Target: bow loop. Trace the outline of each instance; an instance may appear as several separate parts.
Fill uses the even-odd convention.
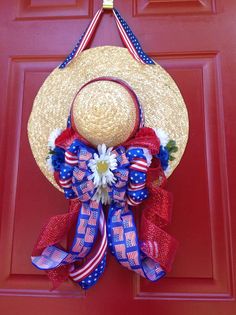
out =
[[[117,163],[117,169],[121,168],[125,168],[129,166],[129,161],[127,157],[125,148],[121,146],[117,148],[113,150],[112,149],[112,153],[115,155]]]

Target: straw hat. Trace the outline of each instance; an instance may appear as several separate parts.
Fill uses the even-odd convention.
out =
[[[134,105],[134,99],[131,93],[121,85],[111,81],[98,81],[85,85],[91,80],[102,77],[112,77],[125,82],[135,93],[143,109],[145,121],[145,126],[164,130],[170,138],[175,140],[179,151],[175,153],[175,159],[171,161],[168,176],[170,176],[180,161],[187,143],[189,126],[187,110],[184,101],[176,84],[167,72],[160,65],[144,65],[135,61],[126,48],[106,46],[85,50],[63,70],[56,68],[47,78],[40,89],[35,99],[28,124],[28,132],[29,140],[34,157],[40,169],[50,182],[59,189],[52,174],[48,169],[46,160],[48,155],[48,139],[53,130],[66,128],[67,119],[70,113],[73,119],[73,126],[80,135],[95,146],[104,143],[108,146],[116,146],[128,139],[135,129],[137,109]]]

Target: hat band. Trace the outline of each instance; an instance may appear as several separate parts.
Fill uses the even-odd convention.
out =
[[[135,107],[136,112],[135,123],[134,127],[131,133],[128,137],[124,142],[128,141],[134,137],[138,130],[144,126],[144,116],[142,107],[136,94],[132,88],[124,81],[117,78],[111,77],[100,77],[89,81],[82,86],[75,96],[73,101],[72,104],[70,113],[71,123],[72,128],[77,134],[79,139],[80,139],[87,144],[91,145],[78,131],[75,124],[73,114],[72,116],[75,100],[81,91],[87,86],[91,84],[96,82],[103,81],[113,82],[118,84],[122,86],[128,92],[132,99]]]

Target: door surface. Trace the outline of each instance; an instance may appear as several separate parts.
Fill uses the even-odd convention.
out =
[[[43,223],[51,216],[68,211],[65,199],[41,174],[32,156],[28,141],[26,128],[34,97],[46,77],[64,58],[74,45],[102,2],[98,0],[1,0],[0,5],[0,149],[0,212],[1,216],[0,243],[0,315],[7,315],[116,315],[120,314],[171,315],[232,315],[236,314],[235,289],[236,215],[236,171],[235,154],[236,134],[235,130],[236,116],[235,96],[236,50],[236,0],[116,0],[116,6],[130,25],[142,44],[145,51],[171,74],[179,86],[187,105],[190,121],[190,134],[189,143],[181,163],[169,180],[168,189],[174,193],[173,221],[168,231],[181,242],[173,270],[166,278],[154,284],[141,279],[123,268],[109,255],[106,273],[96,286],[86,293],[68,282],[52,293],[48,290],[50,286],[46,275],[32,267],[30,260],[31,251]],[[108,11],[103,18],[92,45],[122,45],[112,16]]]

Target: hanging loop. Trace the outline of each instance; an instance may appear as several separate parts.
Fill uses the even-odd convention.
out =
[[[103,0],[103,9],[113,9],[114,7],[114,1],[112,0]]]
[[[144,53],[138,40],[126,22],[121,16],[118,11],[114,8],[108,7],[113,12],[120,35],[124,44],[131,54],[137,61],[142,63],[151,65],[155,64],[153,60],[146,54]],[[65,68],[68,64],[86,48],[92,37],[100,21],[105,9],[109,9],[106,6],[104,10],[104,8],[99,9],[88,26],[73,50],[59,67],[61,69]],[[106,1],[104,0],[104,4]]]

